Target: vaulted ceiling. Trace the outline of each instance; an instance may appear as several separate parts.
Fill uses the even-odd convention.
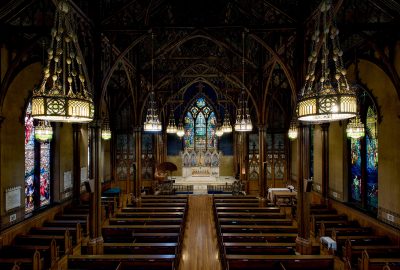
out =
[[[168,111],[168,104],[181,104],[184,91],[193,83],[205,82],[217,90],[219,103],[228,104],[234,110],[238,95],[244,86],[248,95],[256,123],[266,124],[270,110],[282,112],[289,120],[304,71],[304,61],[308,52],[308,38],[313,30],[313,21],[320,0],[204,0],[198,1],[176,0],[105,0],[94,1],[73,0],[75,22],[81,47],[84,54],[97,100],[105,100],[109,110],[116,112],[129,104],[134,122],[140,124],[145,101],[151,88],[152,58],[152,45],[154,49],[154,86],[157,98],[163,106],[164,111]],[[395,0],[333,0],[346,58],[354,60],[354,53],[373,58],[375,50],[382,50],[399,40],[400,4]],[[55,6],[51,0],[9,0],[4,2],[0,8],[1,43],[22,54],[15,66],[22,66],[34,61],[41,61],[43,53],[43,43],[49,38]],[[244,85],[242,79],[243,32],[244,36]],[[386,69],[389,74],[391,68],[387,65]],[[3,80],[2,89],[7,85]]]

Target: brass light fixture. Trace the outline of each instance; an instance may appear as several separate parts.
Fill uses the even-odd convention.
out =
[[[177,133],[176,131],[177,136],[181,138],[183,137],[185,132],[184,133],[184,128],[182,122],[183,121],[180,121],[177,128]]]
[[[177,127],[175,123],[174,112],[173,107],[172,109],[172,105],[170,111],[168,126],[167,124],[166,132],[170,134],[175,134],[177,131]]]
[[[232,127],[230,121],[230,115],[228,110],[225,106],[225,113],[223,122],[222,127],[223,134],[224,133],[231,133],[232,131]]]
[[[294,140],[297,139],[298,135],[298,133],[297,122],[293,120],[292,120],[290,124],[290,126],[288,132],[288,137],[290,140]]]
[[[110,127],[108,118],[106,118],[103,123],[101,133],[101,138],[104,140],[110,140],[112,136],[112,133]]]
[[[71,7],[67,1],[62,0],[58,2],[55,13],[54,26],[51,31],[51,41],[50,46],[47,51],[48,57],[47,64],[44,69],[44,73],[42,82],[38,89],[33,90],[32,107],[32,117],[39,120],[60,122],[86,123],[93,120],[94,110],[93,102],[90,94],[88,90],[88,77],[79,45],[77,40],[77,36],[72,26],[73,21],[71,11]]]
[[[224,133],[224,132],[221,126],[219,124],[217,128],[216,127],[216,132],[215,133],[217,137],[221,137]]]
[[[344,67],[342,58],[343,52],[340,47],[338,34],[340,33],[336,26],[331,1],[324,0],[319,7],[320,12],[316,22],[314,35],[312,37],[312,42],[311,53],[308,59],[308,68],[304,87],[302,88],[297,107],[298,120],[301,121],[319,123],[336,121],[351,118],[356,116],[357,108],[357,100],[355,92],[349,85],[346,76],[346,71]]]
[[[348,124],[346,129],[346,133],[348,138],[358,139],[365,136],[365,127],[360,118],[358,114],[355,118],[351,119],[350,120]]]
[[[154,35],[152,32],[152,47],[151,51],[152,57],[151,84],[151,91],[149,96],[147,113],[145,122],[144,123],[144,131],[147,132],[159,132],[162,130],[162,126],[158,116],[157,108],[155,99],[154,84],[154,44],[153,46],[154,40]]]
[[[244,87],[245,83],[244,76],[244,68],[245,64],[244,51],[245,50],[244,43],[244,31],[242,34],[242,45],[243,49],[242,56],[242,80],[243,88],[240,95],[238,103],[238,107],[237,112],[235,126],[235,131],[241,132],[245,132],[252,131],[253,128],[251,119],[247,102],[245,95]]]
[[[53,134],[53,129],[49,122],[45,121],[39,120],[39,122],[37,126],[36,126],[34,130],[35,134],[34,135],[36,140],[43,142],[50,141],[51,141]]]

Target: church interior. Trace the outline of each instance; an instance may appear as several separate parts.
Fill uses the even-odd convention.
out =
[[[400,137],[400,3],[396,0],[208,0],[196,1],[162,0],[3,0],[0,7],[0,269],[62,270],[67,269],[171,269],[181,270],[260,269],[391,270],[400,269],[400,153],[396,142]]]

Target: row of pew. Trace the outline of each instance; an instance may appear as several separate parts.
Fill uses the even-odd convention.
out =
[[[20,234],[15,237],[12,244],[4,247],[0,251],[0,269],[11,269],[15,270],[20,269],[38,270],[45,269],[58,269],[64,259],[64,262],[69,254],[80,253],[80,246],[83,238],[88,232],[88,228],[89,212],[88,207],[77,208],[77,213],[74,208],[67,208],[61,213],[55,215],[53,219],[46,221],[39,226],[34,226],[26,233]]]
[[[82,248],[82,255],[68,256],[68,269],[152,269],[169,270],[178,268],[185,225],[188,208],[188,196],[179,196],[159,195],[157,196],[144,196],[139,200],[120,209],[114,213],[102,227],[102,235],[104,242],[104,254],[100,255],[91,255],[85,254],[85,248]]]
[[[311,228],[311,234],[317,238],[320,237],[324,240],[328,237],[333,240],[336,246],[336,252],[331,248],[328,241],[321,241],[321,254],[332,254],[336,255],[343,260],[345,269],[349,270],[354,269],[367,270],[376,269],[382,270],[384,266],[387,269],[400,269],[400,247],[398,243],[394,244],[388,236],[384,235],[377,235],[371,227],[366,227],[360,226],[358,222],[354,220],[349,220],[346,215],[338,214],[335,209],[331,209],[323,205],[313,205],[310,210]]]
[[[219,196],[215,195],[213,199],[213,205],[215,221],[222,263],[225,269],[231,270],[240,269],[271,269],[275,270],[294,269],[333,269],[334,262],[333,256],[329,255],[324,256],[318,255],[296,255],[296,247],[297,227],[291,218],[286,217],[286,214],[279,207],[267,204],[264,208],[257,197],[247,196]]]

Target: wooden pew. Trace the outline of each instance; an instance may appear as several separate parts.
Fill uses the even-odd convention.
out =
[[[127,243],[153,243],[174,242],[179,242],[180,238],[180,234],[178,233],[135,233],[131,235],[126,235],[122,234],[121,236],[115,236],[113,231],[113,233],[111,234],[103,234],[104,241],[107,243],[107,242],[114,243],[112,242]],[[104,233],[108,233],[110,232],[106,232]]]
[[[79,256],[69,256],[68,261],[68,269],[106,270],[121,269],[135,269],[158,270],[173,270],[175,263],[175,255],[81,255]]]
[[[46,227],[66,227],[64,228],[72,227],[76,227],[78,223],[79,223],[82,229],[82,232],[86,235],[88,234],[89,230],[89,224],[88,220],[84,220],[78,219],[72,220],[66,219],[64,220],[58,219],[56,220],[51,220],[44,222],[43,226]]]
[[[364,241],[360,244],[354,241],[347,239],[345,243],[343,254],[344,259],[350,262],[351,265],[356,265],[358,262],[358,258],[362,256],[362,253],[365,249],[368,253],[370,257],[371,255],[378,256],[384,254],[386,255],[391,254],[398,254],[400,257],[400,247],[397,245],[389,244],[371,243],[368,241]]]
[[[334,229],[335,228],[360,228],[360,227],[357,221],[324,221],[320,223],[319,236],[331,236]],[[372,234],[372,230],[371,229],[370,234]]]
[[[115,218],[184,218],[184,212],[121,212],[115,214]]]
[[[121,212],[182,212],[182,213],[186,211],[186,207],[167,207],[165,206],[161,207],[161,206],[156,208],[154,207],[145,207],[141,206],[143,207],[125,207],[121,209]]]
[[[221,207],[217,206],[219,207],[215,207],[215,209],[217,213],[226,212],[240,212],[255,213],[259,212],[260,213],[280,213],[281,211],[282,210],[278,207],[236,207],[238,206],[232,207]]]
[[[241,255],[239,254],[246,255],[295,255],[296,243],[273,243],[251,242],[224,242],[223,245],[225,255],[232,255],[234,254]]]
[[[251,219],[245,218],[219,218],[217,222],[221,225],[276,225],[289,226],[293,224],[293,221],[290,219],[257,219],[249,218]]]
[[[35,227],[31,228],[30,232],[31,234],[50,235],[64,235],[66,230],[68,230],[69,234],[72,238],[72,244],[75,245],[80,244],[82,240],[82,231],[81,227],[79,223],[78,223],[73,227]]]
[[[311,217],[311,224],[310,228],[311,230],[311,234],[315,236],[318,234],[318,231],[322,222],[329,221],[339,221],[339,223],[345,221],[347,221],[347,217],[346,215],[330,214],[313,214]]]
[[[176,207],[186,207],[188,203],[184,202],[148,202],[141,202],[138,206],[142,208],[148,207],[155,208]]]
[[[55,240],[56,244],[59,248],[58,249],[60,256],[65,254],[69,254],[72,250],[72,241],[68,230],[66,230],[64,234],[65,235],[47,235],[31,234],[27,234],[17,235],[14,239],[14,244],[17,245],[37,245],[39,246],[46,245],[50,246],[52,241]]]
[[[102,228],[103,237],[105,241],[118,242],[131,242],[139,236],[136,235],[145,233],[150,234],[156,235],[158,233],[163,234],[167,237],[168,233],[173,233],[178,235],[179,239],[181,239],[181,225],[107,225]]]
[[[258,269],[263,270],[267,269],[276,270],[280,270],[282,269],[281,265],[285,267],[285,269],[289,270],[296,269],[319,270],[323,269],[326,270],[334,270],[334,261],[333,256],[325,255],[226,255],[226,265],[228,270],[236,270],[249,269],[254,270]]]
[[[109,224],[112,225],[179,225],[183,224],[183,219],[181,218],[123,218],[117,217],[119,218],[110,218],[109,220]]]
[[[293,233],[297,232],[297,226],[291,226],[269,225],[222,225],[221,224],[220,229],[221,234],[224,233],[258,233],[280,233],[278,232],[287,233]]]
[[[400,254],[382,254],[378,255],[370,256],[367,250],[364,250],[361,257],[358,264],[359,266],[359,270],[381,270],[386,266],[387,266],[392,270],[400,270]]]
[[[48,268],[57,269],[58,262],[59,258],[57,246],[54,238],[49,245],[14,245],[2,248],[0,251],[2,257],[12,258],[18,256],[26,256],[29,254],[33,256],[35,251],[39,251],[42,262],[43,268],[50,269]]]
[[[1,257],[0,260],[0,267],[1,269],[5,269],[32,270],[43,270],[44,268],[44,262],[43,258],[41,258],[40,252],[36,250],[31,256],[32,257],[28,257],[29,254],[15,254],[17,255],[21,255],[21,257]]]
[[[104,243],[104,253],[107,254],[178,254],[178,243],[174,242],[163,242],[161,243]]]
[[[297,233],[224,233],[220,236],[222,237],[222,242],[265,242],[272,243],[276,242],[283,243],[294,243],[297,237]]]
[[[215,202],[214,205],[216,208],[223,207],[233,207],[244,208],[259,207],[259,202]]]
[[[275,213],[249,212],[218,212],[217,214],[217,218],[246,218],[265,219],[285,219],[286,217],[287,216],[283,213]]]

